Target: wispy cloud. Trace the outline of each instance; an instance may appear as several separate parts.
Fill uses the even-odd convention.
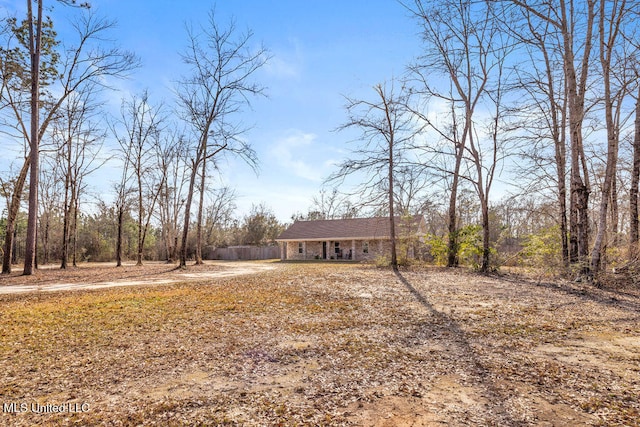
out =
[[[289,80],[290,79],[297,79],[301,76],[302,70],[303,58],[302,49],[300,43],[297,39],[289,39],[287,47],[278,49],[272,52],[272,56],[265,65],[264,69],[270,76]]]
[[[296,130],[294,131],[289,131],[287,136],[278,139],[272,148],[270,153],[277,163],[288,172],[300,178],[315,182],[321,182],[321,173],[311,164],[307,162],[304,158],[318,146],[315,142],[317,135]]]
[[[298,78],[300,74],[300,69],[299,64],[289,61],[285,58],[281,56],[275,56],[271,57],[265,66],[265,70],[269,75],[278,77],[279,78]]]

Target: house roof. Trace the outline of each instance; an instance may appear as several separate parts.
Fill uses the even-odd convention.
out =
[[[390,224],[389,217],[374,217],[372,218],[362,218],[304,221],[295,221],[291,226],[278,236],[277,241],[325,240],[337,240],[390,239]],[[419,232],[424,219],[421,215],[416,215],[408,219],[395,216],[396,224],[396,235],[414,234]]]

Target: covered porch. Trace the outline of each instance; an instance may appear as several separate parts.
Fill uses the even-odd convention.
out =
[[[383,245],[382,241],[375,241],[372,249],[369,241],[365,241],[353,239],[346,240],[342,239],[340,240],[298,240],[284,241],[280,242],[281,260],[328,260],[357,261],[366,260],[370,258],[372,250],[376,248],[375,252],[381,251]]]

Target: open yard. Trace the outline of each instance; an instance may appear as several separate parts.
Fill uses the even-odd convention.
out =
[[[16,275],[0,277],[0,425],[30,426],[35,425],[238,425],[487,426],[640,425],[640,291],[631,288],[613,291],[570,282],[540,283],[517,278],[474,275],[460,270],[418,269],[395,273],[368,265],[258,262],[214,263],[180,272],[163,265],[79,268],[64,274],[55,269],[38,271],[38,290],[31,279]]]

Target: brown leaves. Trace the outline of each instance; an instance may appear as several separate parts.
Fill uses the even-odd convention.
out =
[[[0,424],[10,416],[14,425],[60,425],[87,424],[128,425],[381,425],[388,421],[396,425],[469,424],[524,425],[542,423],[632,425],[638,414],[638,311],[638,294],[617,295],[615,303],[609,296],[575,292],[565,287],[530,284],[444,271],[420,270],[402,273],[411,290],[391,272],[357,264],[274,264],[278,268],[256,274],[225,278],[200,279],[192,283],[22,295],[0,297],[3,331],[0,339],[0,394],[5,400],[47,403],[89,402],[89,412],[39,415],[30,413],[0,414]]]

